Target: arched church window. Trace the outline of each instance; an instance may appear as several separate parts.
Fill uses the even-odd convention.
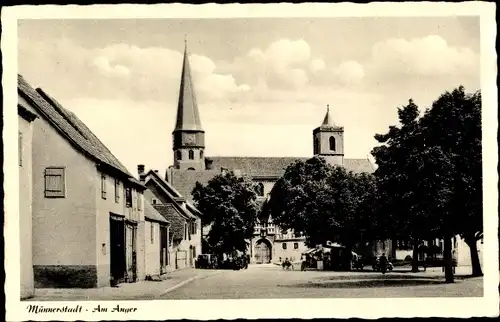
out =
[[[330,150],[335,151],[336,149],[336,142],[334,137],[332,135],[329,139]]]
[[[176,159],[178,160],[182,160],[182,152],[179,150],[177,150],[176,153]]]
[[[200,150],[200,159],[203,159],[204,155],[203,150]]]
[[[319,140],[316,136],[314,139],[314,154],[319,154]]]
[[[189,159],[192,160],[194,159],[194,151],[193,150],[189,150]]]
[[[257,192],[258,196],[264,196],[264,186],[262,182],[260,182],[259,184],[258,182]]]

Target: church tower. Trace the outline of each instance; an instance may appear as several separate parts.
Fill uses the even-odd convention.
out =
[[[202,128],[192,79],[187,48],[187,43],[185,42],[184,54],[179,94],[176,123],[173,134],[174,168],[182,170],[204,170],[204,163],[205,133]]]
[[[344,154],[344,130],[342,126],[338,126],[334,124],[331,118],[329,110],[329,106],[327,106],[327,111],[325,117],[321,126],[313,130],[314,150],[314,155],[323,157],[329,164],[343,166]]]

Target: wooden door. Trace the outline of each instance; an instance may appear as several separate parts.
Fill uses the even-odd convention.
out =
[[[161,274],[166,273],[166,269],[168,264],[168,232],[167,227],[163,226],[160,226],[160,272]]]
[[[137,273],[136,268],[137,270],[136,259],[136,245],[135,241],[136,237],[136,227],[130,224],[126,224],[126,231],[125,235],[126,239],[126,265],[127,279],[131,282],[135,282],[137,277]]]
[[[119,283],[124,281],[126,268],[125,265],[125,230],[124,223],[123,219],[118,218],[110,217],[110,269],[111,279],[113,283]]]

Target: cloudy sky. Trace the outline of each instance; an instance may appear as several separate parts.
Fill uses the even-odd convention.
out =
[[[422,109],[429,106],[438,95],[461,84],[469,91],[479,90],[479,19],[473,17],[406,18],[364,18],[197,19],[87,20],[20,20],[18,26],[19,71],[33,86],[42,88],[79,116],[126,166],[134,174],[138,163],[162,171],[172,163],[171,133],[174,127],[184,41],[186,34],[202,123],[206,133],[206,156],[312,156],[312,129],[320,125],[328,103],[335,122],[345,127],[345,157],[365,159],[375,145],[374,134],[384,132],[397,121],[397,108],[413,98]]]

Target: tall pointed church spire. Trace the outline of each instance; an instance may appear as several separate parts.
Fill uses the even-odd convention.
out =
[[[177,112],[176,125],[174,131],[186,130],[197,131],[203,131],[202,128],[193,84],[192,80],[190,67],[187,46],[187,41],[185,37],[185,43],[183,63],[181,78]]]
[[[327,105],[327,111],[325,117],[323,121],[322,126],[335,126],[335,125],[332,120],[329,111],[329,105]]]

